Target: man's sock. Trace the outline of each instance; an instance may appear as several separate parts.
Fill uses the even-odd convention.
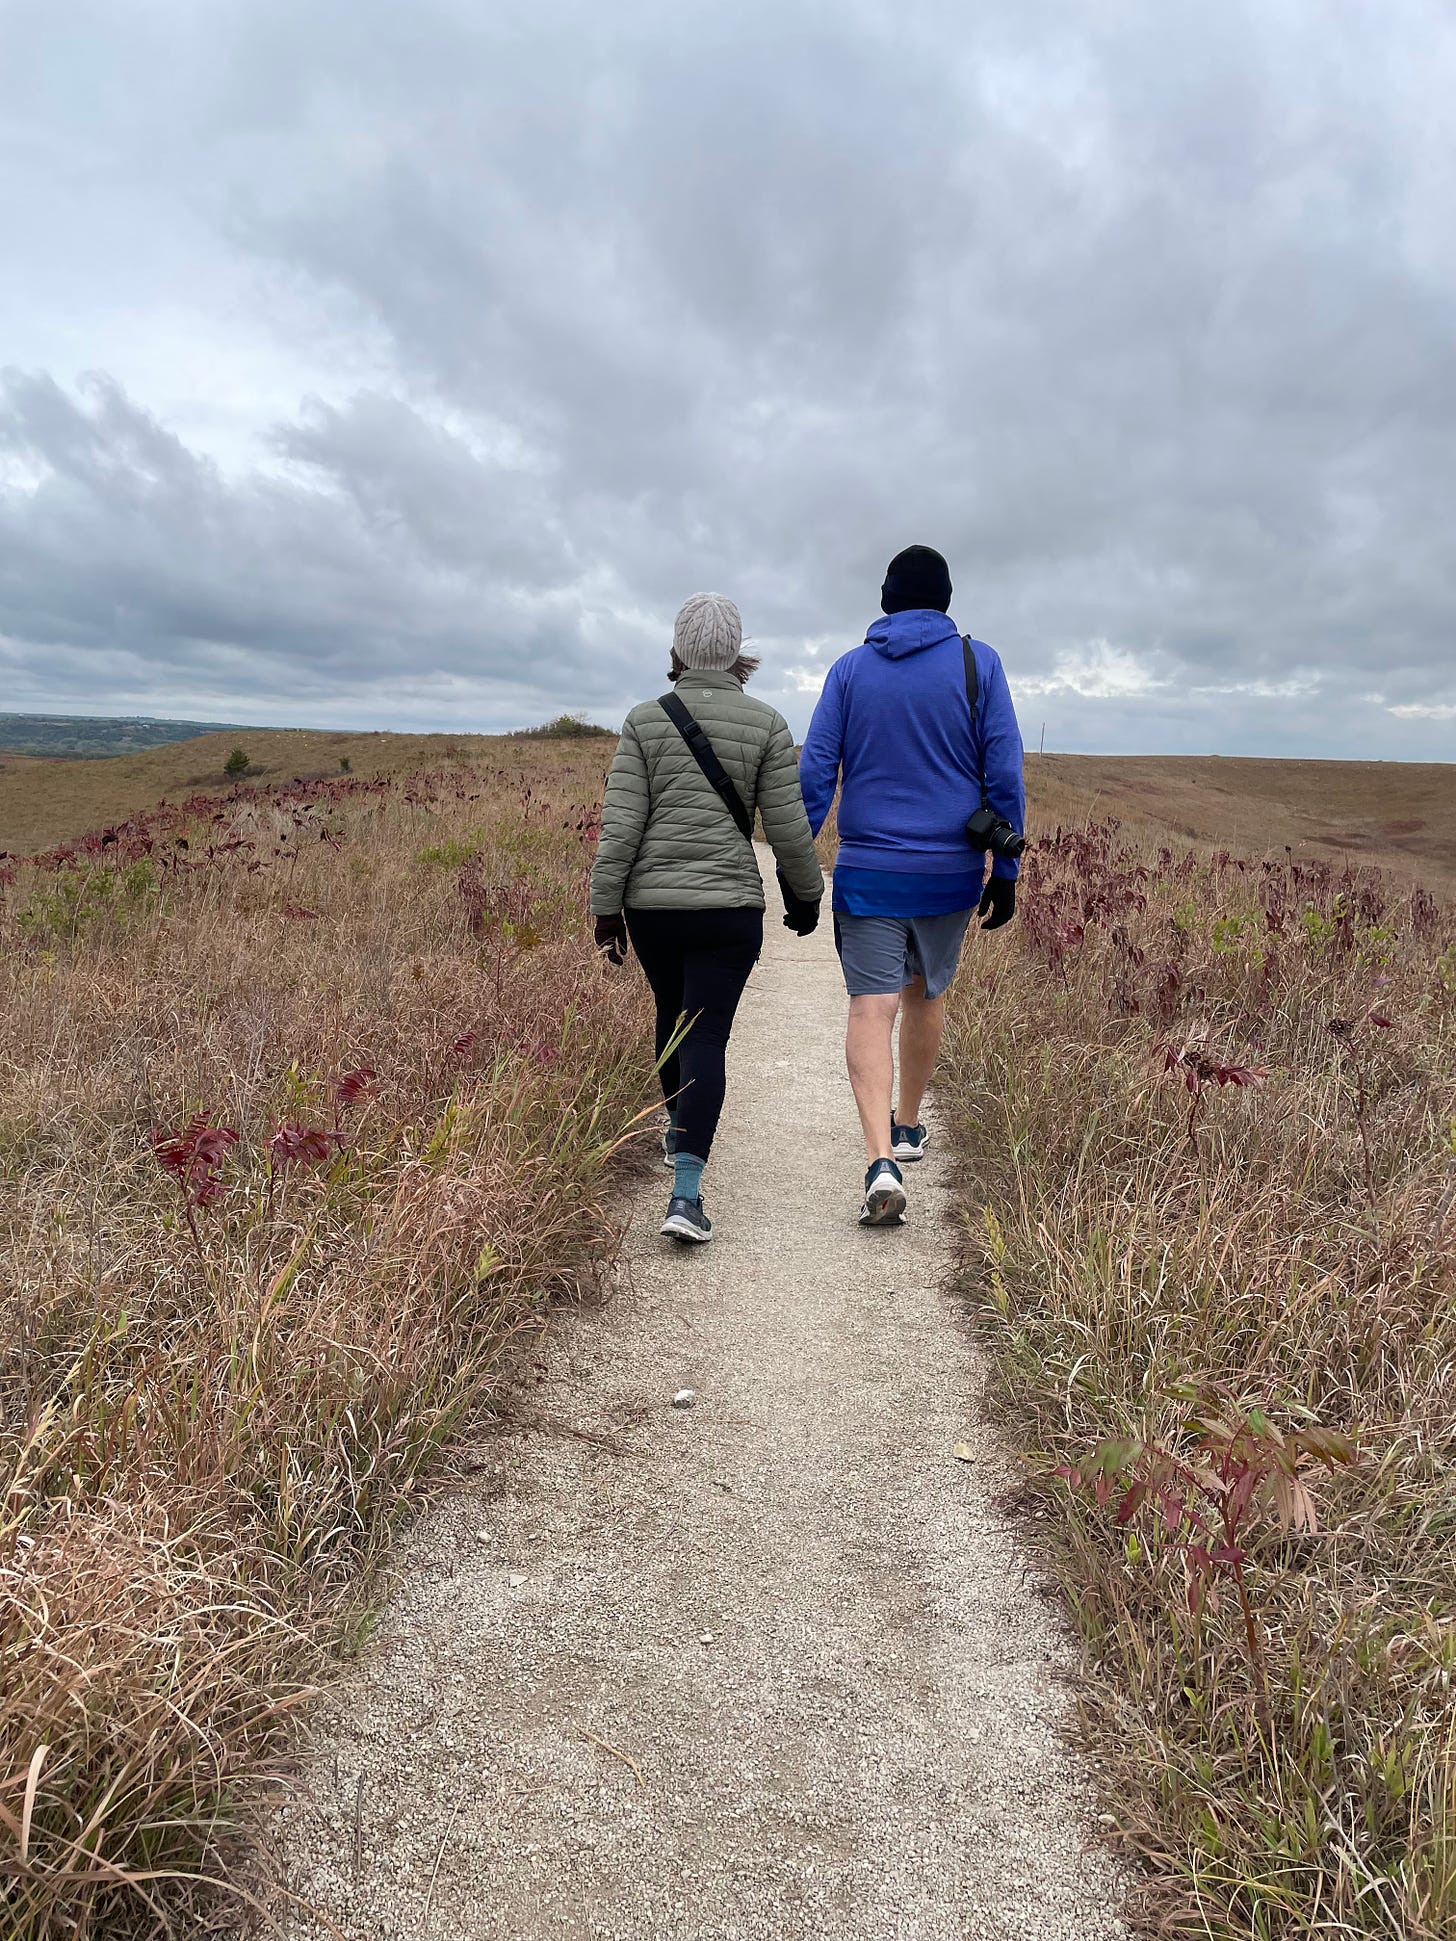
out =
[[[672,1196],[696,1201],[700,1198],[701,1180],[706,1161],[687,1153],[677,1152],[675,1156],[675,1172]]]

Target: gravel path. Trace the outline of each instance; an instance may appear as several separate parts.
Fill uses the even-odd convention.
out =
[[[791,938],[770,910],[768,941],[733,1040],[728,1107],[704,1194],[720,1238],[690,1253],[657,1238],[667,1174],[639,1192],[620,1290],[605,1310],[567,1317],[554,1329],[530,1406],[541,1416],[610,1437],[613,1448],[549,1430],[492,1440],[469,1457],[478,1472],[416,1525],[403,1543],[399,1589],[369,1660],[322,1708],[304,1786],[278,1826],[281,1875],[352,1941],[496,1937],[780,1941],[1100,1941],[1120,1933],[1113,1871],[1088,1836],[1089,1806],[1057,1731],[1065,1715],[1064,1644],[994,1500],[1007,1472],[979,1416],[977,1354],[941,1285],[946,1271],[944,1154],[910,1170],[911,1225],[870,1233],[855,1226],[862,1161],[841,1052],[844,999],[829,935]],[[682,1386],[698,1392],[691,1410],[670,1406]]]

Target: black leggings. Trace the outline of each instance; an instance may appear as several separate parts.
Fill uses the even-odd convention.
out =
[[[656,1049],[659,1060],[685,1014],[688,1027],[684,1039],[661,1066],[661,1084],[678,1130],[677,1150],[707,1160],[725,1097],[725,1051],[739,999],[762,948],[763,912],[752,908],[692,910],[625,910],[628,933],[652,990],[656,1006]]]

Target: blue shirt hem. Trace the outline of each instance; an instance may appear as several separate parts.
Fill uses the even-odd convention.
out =
[[[867,869],[838,864],[833,871],[832,910],[847,915],[909,917],[940,915],[972,909],[979,903],[983,889],[982,871],[928,874]]]

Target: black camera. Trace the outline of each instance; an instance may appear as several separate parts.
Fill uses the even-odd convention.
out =
[[[989,852],[996,856],[1008,859],[1018,859],[1026,850],[1026,837],[988,806],[981,806],[967,821],[966,834],[971,847],[981,853]]]

